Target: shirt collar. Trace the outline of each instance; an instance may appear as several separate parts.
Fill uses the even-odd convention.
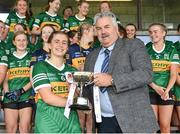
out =
[[[115,43],[112,43],[114,44],[107,48],[102,47],[100,51],[100,54],[103,54],[106,48],[107,49],[111,52],[109,53],[111,53],[115,45]]]

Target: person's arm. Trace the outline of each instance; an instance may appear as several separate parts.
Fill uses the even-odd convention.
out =
[[[43,87],[42,89],[41,87],[38,91],[43,101],[48,104],[54,106],[61,107],[65,107],[67,99],[56,95],[52,93],[50,87]]]
[[[6,76],[7,70],[7,66],[3,65],[0,65],[0,86],[2,84]]]
[[[169,98],[169,92],[172,88],[174,85],[176,81],[177,76],[177,72],[178,64],[171,64],[170,69],[170,78],[167,86],[165,92],[163,96],[163,99],[166,100]]]
[[[150,87],[156,91],[156,93],[158,93],[161,97],[164,93],[165,87],[162,87],[158,85],[153,82],[149,84]]]
[[[34,35],[40,35],[41,33],[41,31],[39,27],[34,26],[32,29],[31,33]]]
[[[127,66],[128,64],[123,66],[131,67],[132,69],[132,71],[130,72],[124,73],[117,69],[115,71],[117,72],[113,72],[112,77],[114,81],[114,84],[116,88],[116,91],[117,93],[138,88],[143,87],[152,82],[152,74],[153,74],[152,70],[152,66],[150,58],[145,47],[143,42],[137,39],[133,39],[135,40],[130,40],[126,42],[127,44],[126,48],[129,49],[129,59],[126,60],[129,60],[131,66]],[[120,45],[122,44],[117,44]],[[124,65],[120,65],[122,66]],[[117,60],[118,62],[118,59]]]
[[[5,78],[3,82],[3,93],[2,91],[3,94],[7,92],[9,92],[8,79],[8,73],[7,73]]]
[[[176,81],[179,86],[180,86],[180,75],[178,73],[177,76],[177,80]]]

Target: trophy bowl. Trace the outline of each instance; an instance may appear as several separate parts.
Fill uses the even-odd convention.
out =
[[[84,110],[89,110],[91,109],[89,104],[89,100],[86,98],[82,96],[83,87],[85,84],[90,82],[93,81],[93,73],[91,72],[85,72],[81,71],[83,72],[74,72],[73,75],[73,81],[78,83],[79,86],[80,84],[80,92],[79,96],[74,99],[73,104],[69,107],[73,109]]]

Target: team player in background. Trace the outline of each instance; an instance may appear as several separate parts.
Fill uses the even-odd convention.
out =
[[[149,34],[152,40],[152,42],[148,43],[146,46],[152,62],[153,68],[153,81],[149,86],[150,102],[158,121],[159,121],[160,129],[161,133],[170,133],[170,125],[173,108],[174,103],[173,96],[173,87],[175,83],[177,74],[177,69],[179,62],[179,58],[177,50],[172,46],[174,45],[169,42],[165,41],[165,37],[167,32],[165,25],[164,25],[160,23],[154,23],[149,26]]]
[[[63,10],[62,15],[63,13],[63,27],[65,27],[65,25],[69,17],[74,15],[73,10],[74,9],[70,6],[66,6]]]
[[[128,23],[125,27],[126,31],[126,35],[128,39],[132,39],[136,38],[136,33],[137,29],[136,25],[132,23]]]
[[[40,43],[43,43],[37,46],[42,46],[34,52],[33,51],[30,65],[32,66],[36,64],[37,62],[42,61],[44,61],[47,57],[48,59],[49,53],[48,39],[51,33],[54,32],[55,32],[55,30],[52,25],[49,24],[45,25],[43,28],[42,26],[41,36],[42,42]]]
[[[112,12],[112,7],[110,2],[108,1],[101,1],[99,7],[100,12]],[[116,15],[116,20],[117,24],[121,24],[120,20]]]
[[[175,94],[175,109],[178,116],[177,115],[178,119],[179,123],[178,122],[179,126],[179,133],[180,131],[180,66],[179,64],[178,70],[176,83],[175,88],[175,92],[174,90]],[[174,47],[176,48],[179,53],[179,58],[180,56],[180,39],[179,37],[179,41],[178,41],[174,43]],[[180,23],[177,28],[177,34],[180,35]]]
[[[60,0],[48,0],[48,7],[47,5],[46,11],[43,12],[39,14],[35,17],[35,19],[32,30],[32,33],[36,35],[40,35],[41,33],[41,29],[44,25],[49,24],[54,25],[54,28],[56,28],[56,30],[60,30],[63,29],[63,18],[58,15],[58,12],[60,8],[61,2]]]
[[[66,80],[65,73],[66,72],[74,72],[76,69],[66,64],[64,64],[64,58],[66,51],[67,53],[68,45],[68,38],[66,34],[61,32],[53,32],[50,36],[48,40],[50,52],[50,58],[44,61],[40,62],[39,62],[35,65],[34,65],[32,74],[33,82],[34,89],[39,93],[39,98],[38,98],[36,114],[35,121],[35,133],[81,133],[80,125],[77,113],[77,111],[71,109],[70,114],[68,120],[64,115],[64,111],[69,91],[68,90],[68,84]]]
[[[27,32],[30,33],[28,26],[29,21],[31,17],[29,14],[28,5],[28,4],[27,0],[17,0],[15,4],[14,10],[10,12],[5,22],[6,27],[5,30],[4,34],[3,35],[3,39],[1,40],[5,40],[6,38],[6,43],[12,43],[12,40],[14,32],[14,26],[18,23],[24,24],[27,28]]]
[[[75,30],[77,31],[80,25],[86,22],[86,23],[93,24],[93,19],[87,16],[89,11],[89,3],[85,0],[80,0],[78,3],[78,13],[73,16],[69,17],[66,24],[65,25],[65,29],[66,31]]]
[[[8,72],[4,81],[3,88],[4,95],[3,104],[5,119],[6,129],[7,133],[15,133],[17,132],[19,126],[19,129],[20,133],[29,133],[31,128],[31,116],[32,112],[31,95],[32,90],[30,80],[30,60],[31,56],[26,50],[28,43],[27,35],[23,32],[19,31],[14,34],[13,41],[13,43],[16,47],[16,51],[13,52],[13,54],[8,56]]]
[[[91,24],[87,23],[83,23],[78,29],[78,32],[74,31],[75,30],[69,31],[69,38],[72,43],[69,47],[68,51],[66,55],[66,59],[67,63],[73,66],[80,71],[83,71],[84,67],[84,64],[86,56],[93,50],[93,46],[94,37],[93,26]]]

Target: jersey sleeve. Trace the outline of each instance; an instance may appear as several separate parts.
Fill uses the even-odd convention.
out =
[[[174,49],[173,49],[171,54],[170,57],[171,64],[179,64],[179,56],[178,52],[174,46]]]
[[[40,27],[40,26],[42,19],[43,15],[41,14],[39,14],[39,16],[38,14],[34,20],[33,27],[35,26],[36,27]]]
[[[3,65],[8,66],[8,58],[5,51],[1,49],[0,50],[0,65]]]
[[[5,22],[6,27],[8,27],[9,29],[11,22],[12,14],[10,12]]]
[[[45,62],[40,62],[36,64],[33,68],[32,72],[33,86],[35,91],[36,91],[44,87],[51,87],[50,82],[47,75],[46,66],[44,63]]]

